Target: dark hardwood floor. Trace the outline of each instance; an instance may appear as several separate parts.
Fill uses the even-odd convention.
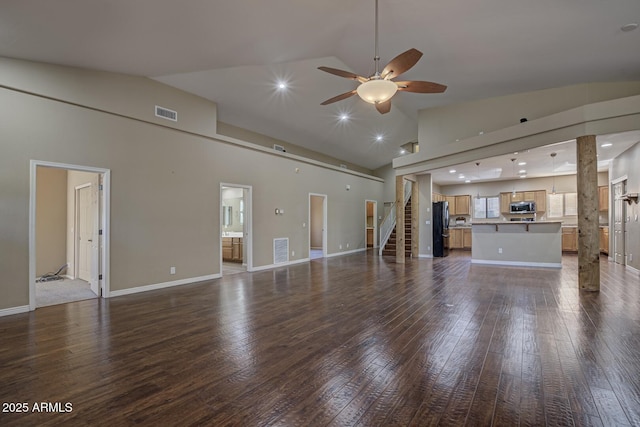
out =
[[[104,300],[90,300],[43,308],[31,313],[0,318],[0,425],[109,425],[370,426],[375,425],[528,426],[551,425],[603,426],[640,425],[640,279],[638,273],[602,259],[602,289],[599,294],[579,293],[577,282],[577,256],[564,256],[562,270],[517,268],[471,265],[468,253],[455,253],[444,259],[408,260],[406,266],[368,252],[255,273],[241,273],[210,282]],[[28,413],[7,413],[11,403],[27,403]],[[51,402],[54,413],[32,412],[38,402]],[[73,404],[71,413],[60,411],[66,402]]]

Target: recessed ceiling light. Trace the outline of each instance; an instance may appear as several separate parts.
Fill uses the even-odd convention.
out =
[[[525,175],[520,175],[521,180],[522,178],[526,178],[527,177],[526,173]]]
[[[519,174],[523,174],[526,173],[526,170],[522,169],[523,170],[519,170]]]
[[[460,174],[459,177],[459,179],[463,179],[466,177],[462,174]]]
[[[612,146],[614,144],[610,143],[605,143],[601,144],[602,149],[603,148],[607,148]]]
[[[470,183],[471,181],[472,180],[469,179],[465,180],[465,183]]]
[[[382,141],[383,137],[382,135],[377,135],[376,137],[376,141]]]
[[[450,171],[449,169],[449,173],[454,174],[452,173],[456,173],[456,170],[455,169],[451,169]]]
[[[523,166],[527,164],[527,163],[523,161],[518,163],[519,166]]]
[[[400,154],[405,154],[406,152],[406,150],[405,149],[401,149],[400,152]]]
[[[340,119],[341,121],[345,121],[349,119],[349,115],[345,113],[344,113],[340,115]]]
[[[517,152],[512,153],[515,155],[520,154]]]
[[[638,28],[638,23],[630,23],[622,26],[621,29],[622,31],[627,32],[632,31]]]
[[[283,90],[288,88],[287,83],[284,81],[279,81],[277,85],[278,89]]]

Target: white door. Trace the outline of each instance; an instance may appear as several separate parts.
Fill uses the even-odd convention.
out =
[[[77,197],[76,203],[77,209],[77,226],[76,230],[77,248],[77,272],[75,276],[90,283],[91,279],[91,255],[93,239],[93,216],[91,210],[91,186],[85,186],[77,189],[76,193]]]
[[[76,277],[89,282],[91,289],[96,295],[100,296],[99,281],[99,243],[98,239],[99,211],[99,175],[96,174],[91,183],[77,188],[76,190]]]

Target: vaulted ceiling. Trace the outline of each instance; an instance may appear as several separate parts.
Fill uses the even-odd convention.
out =
[[[93,2],[78,0],[3,0],[0,4],[0,55],[5,56],[145,76],[216,101],[221,121],[267,135],[373,169],[389,163],[404,143],[417,140],[417,112],[421,109],[470,100],[585,82],[640,80],[640,30],[624,32],[621,26],[640,21],[640,3],[636,0],[537,0],[432,1],[414,0],[380,0],[380,53],[382,65],[411,47],[425,53],[417,65],[402,76],[402,80],[428,80],[449,86],[444,94],[397,93],[390,114],[382,115],[356,97],[323,107],[320,102],[355,88],[357,83],[316,70],[321,65],[343,69],[367,76],[374,72],[374,0],[328,0],[309,2],[294,0],[251,1],[175,0],[116,0]],[[285,90],[276,86],[282,81],[288,84]],[[350,119],[340,120],[341,114],[348,114]]]

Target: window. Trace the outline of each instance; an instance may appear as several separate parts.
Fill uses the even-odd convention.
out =
[[[491,218],[498,218],[500,215],[500,211],[499,196],[494,196],[492,197],[480,197],[474,199],[474,218],[478,219]]]
[[[559,218],[565,216],[577,216],[577,194],[575,193],[549,194],[549,203],[547,209],[547,216],[550,218]]]

